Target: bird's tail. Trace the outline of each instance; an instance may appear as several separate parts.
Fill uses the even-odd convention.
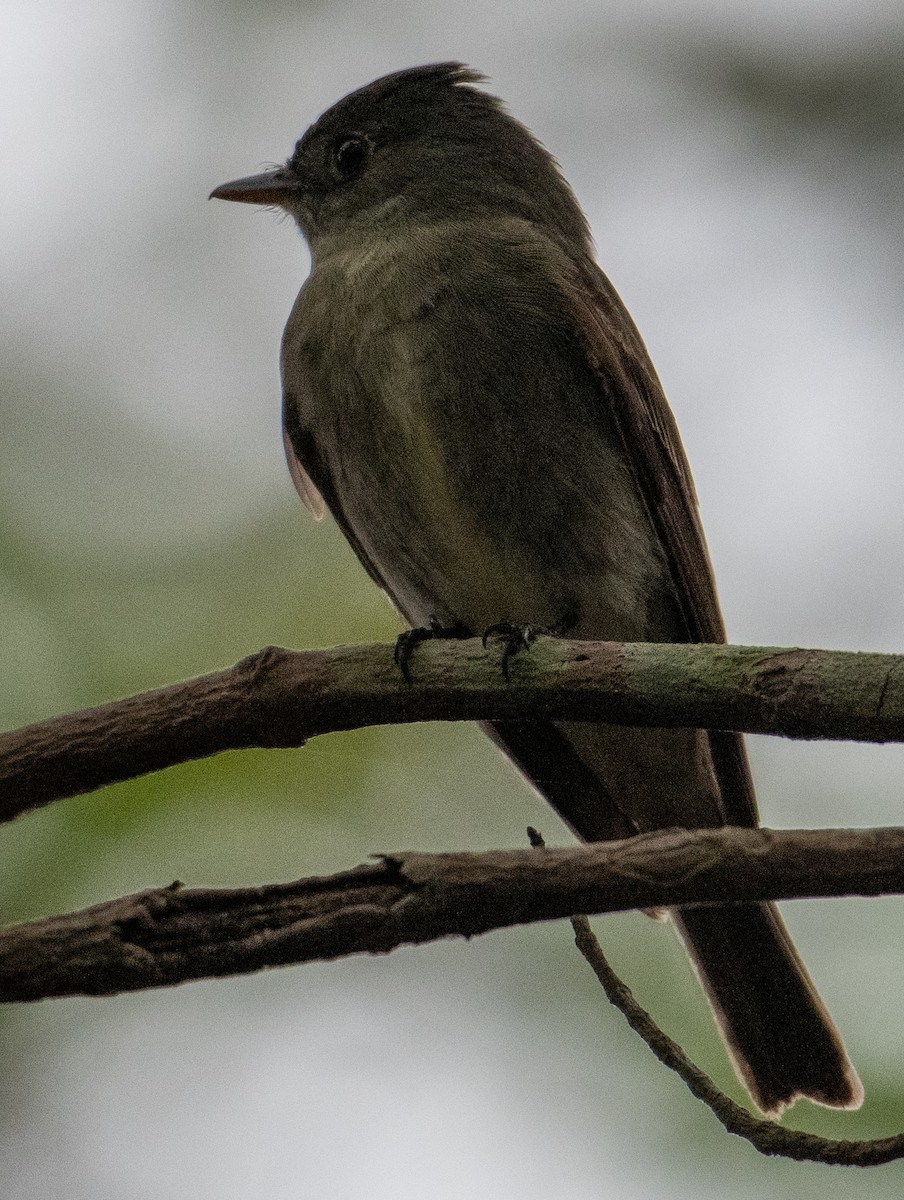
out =
[[[762,904],[689,907],[671,912],[705,989],[738,1074],[763,1112],[775,1116],[800,1096],[830,1107],[857,1108],[864,1092],[830,1018],[807,973],[774,906]],[[579,836],[592,842],[623,838],[637,831],[610,795],[605,779],[605,761],[596,770],[575,750],[574,739],[582,736],[585,753],[592,763],[595,743],[605,744],[599,726],[568,729],[545,722],[498,722],[484,728]],[[730,810],[737,824],[754,822],[753,800],[745,809],[746,759],[736,734],[716,741],[727,789],[735,779],[742,797]],[[650,773],[657,751],[655,741],[644,759],[644,744],[640,745],[635,793],[665,793],[665,810],[671,799],[673,813],[681,805],[674,781],[669,779],[669,743],[659,747],[661,774]],[[615,756],[627,754],[625,734],[619,730],[618,740],[609,749]],[[643,731],[651,739],[680,735],[683,731]]]
[[[702,983],[736,1069],[761,1111],[775,1117],[801,1096],[828,1107],[853,1110],[862,1104],[863,1088],[830,1018],[774,905],[746,905],[686,908],[672,913]]]

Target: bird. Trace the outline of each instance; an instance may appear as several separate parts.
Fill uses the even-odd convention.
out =
[[[318,519],[328,508],[371,578],[388,596],[417,638],[447,631],[473,635],[492,629],[565,630],[576,639],[723,644],[726,634],[688,462],[659,378],[630,314],[596,260],[588,222],[553,156],[485,87],[486,77],[461,63],[443,62],[392,72],[346,95],[315,120],[282,166],[215,187],[211,197],[273,207],[293,217],[310,249],[311,266],[285,327],[281,353],[284,440],[290,473],[303,502]],[[593,843],[669,827],[756,826],[759,817],[743,739],[736,732],[628,727],[556,720],[484,722],[487,733],[579,838]],[[774,904],[745,904],[675,908],[669,914],[689,953],[738,1076],[762,1113],[775,1117],[801,1096],[828,1107],[851,1110],[862,1103],[863,1087]]]

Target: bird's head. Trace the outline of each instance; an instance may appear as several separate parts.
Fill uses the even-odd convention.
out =
[[[326,111],[303,135],[286,164],[272,171],[222,184],[211,197],[280,207],[293,216],[313,248],[322,236],[365,235],[403,226],[447,220],[465,221],[503,214],[542,223],[551,236],[587,245],[587,223],[554,160],[526,128],[508,114],[500,101],[477,87],[484,77],[459,63],[440,63],[392,73],[350,94]]]

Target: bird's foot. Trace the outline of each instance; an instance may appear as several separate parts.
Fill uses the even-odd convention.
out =
[[[522,650],[528,650],[531,644],[542,630],[536,630],[530,626],[517,627],[507,622],[499,622],[487,627],[482,636],[482,642],[485,649],[490,638],[498,638],[502,644],[501,671],[507,682],[510,678],[509,665],[512,658]]]
[[[471,636],[470,632],[461,622],[450,626],[443,626],[435,616],[430,616],[428,626],[416,627],[405,631],[397,637],[393,658],[406,683],[411,684],[409,664],[415,648],[425,641],[439,639],[462,639]]]
[[[522,650],[529,650],[532,643],[541,635],[556,637],[563,637],[575,627],[578,619],[576,613],[569,609],[555,625],[539,627],[529,626],[516,626],[508,622],[499,622],[489,626],[483,633],[482,642],[485,649],[491,637],[499,638],[503,646],[501,667],[504,678],[509,681],[509,664],[512,658]]]

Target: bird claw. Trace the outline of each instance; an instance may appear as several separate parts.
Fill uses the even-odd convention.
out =
[[[393,655],[394,662],[399,669],[405,682],[411,684],[409,663],[415,649],[423,642],[436,639],[460,639],[470,636],[470,632],[460,622],[448,627],[442,625],[436,617],[431,615],[427,626],[417,627],[404,631],[397,637]]]
[[[569,609],[555,625],[543,627],[525,626],[516,626],[508,622],[494,623],[485,629],[482,636],[482,643],[485,650],[491,637],[499,637],[503,643],[501,667],[504,678],[509,681],[509,664],[511,659],[522,650],[529,650],[532,643],[541,635],[556,637],[563,637],[575,627],[579,617]]]
[[[485,649],[491,637],[497,637],[502,641],[503,649],[501,663],[502,674],[508,683],[510,677],[509,668],[510,660],[520,651],[529,649],[532,642],[536,639],[538,631],[529,626],[518,627],[506,622],[499,622],[487,627],[482,636],[482,643]]]

